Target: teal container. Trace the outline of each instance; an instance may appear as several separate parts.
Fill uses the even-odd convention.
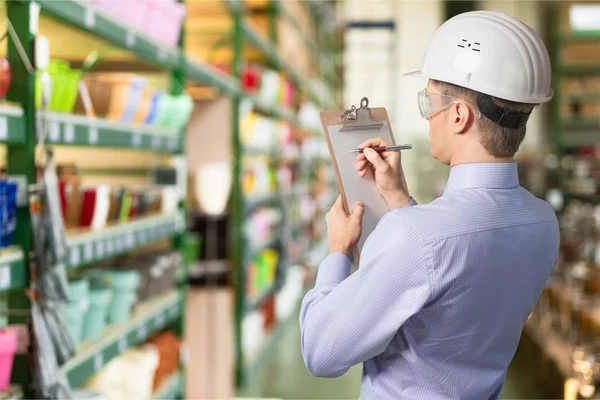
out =
[[[107,314],[111,300],[111,292],[107,289],[92,289],[89,293],[89,309],[84,319],[84,324],[82,336],[83,340],[96,340],[100,338],[105,326]]]
[[[89,284],[88,280],[84,279],[69,281],[68,292],[69,302],[79,302],[83,300],[86,304],[89,291]]]
[[[68,330],[76,346],[81,342],[83,326],[84,318],[84,313],[79,303],[77,302],[68,302],[64,308],[65,317]]]
[[[108,270],[102,269],[92,269],[84,272],[83,277],[89,281],[89,287],[92,289],[110,289],[110,274]]]
[[[114,270],[110,272],[110,281],[113,297],[109,309],[108,318],[110,323],[115,324],[120,324],[126,322],[129,318],[131,314],[132,308],[136,300],[136,294],[140,279],[139,272],[134,270],[120,271]]]

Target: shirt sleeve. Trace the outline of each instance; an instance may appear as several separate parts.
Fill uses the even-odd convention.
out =
[[[320,265],[315,287],[306,294],[301,307],[300,321],[302,353],[306,366],[314,376],[335,377],[342,375],[351,367],[382,353],[406,320],[420,310],[430,297],[431,289],[430,275],[425,255],[425,249],[414,230],[397,211],[385,216],[364,246],[358,271],[350,276],[350,262],[346,256],[340,253],[330,254]]]

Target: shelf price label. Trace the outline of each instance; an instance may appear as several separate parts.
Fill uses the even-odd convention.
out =
[[[8,121],[6,117],[0,117],[0,140],[4,140],[8,139]]]
[[[51,121],[49,127],[49,138],[51,142],[59,142],[60,140],[60,125],[58,121]]]
[[[179,308],[178,304],[174,304],[169,310],[169,313],[173,319],[179,315]]]
[[[67,143],[71,143],[74,141],[75,137],[75,130],[73,125],[71,124],[66,124],[64,127],[64,141]]]
[[[129,31],[126,34],[126,45],[128,48],[132,48],[135,46],[136,42],[136,36],[133,32]]]
[[[93,244],[90,242],[89,242],[85,244],[84,249],[84,257],[85,261],[91,261],[93,258]]]
[[[125,338],[121,338],[118,343],[118,349],[119,353],[123,353],[127,348],[127,339]]]
[[[136,148],[141,146],[142,142],[142,137],[140,133],[136,132],[132,134],[132,147]]]
[[[85,9],[84,20],[85,26],[88,28],[92,28],[95,24],[95,9],[92,7],[86,7]]]
[[[72,248],[71,247],[70,256],[70,265],[72,266],[76,266],[80,264],[80,252],[78,247],[76,246]]]
[[[11,273],[10,266],[8,265],[1,265],[0,268],[0,290],[2,290],[6,289],[10,287],[11,281]]]
[[[165,49],[161,47],[160,46],[157,50],[157,58],[159,62],[164,62],[166,61],[168,57],[167,53]]]
[[[98,141],[98,128],[94,126],[90,126],[88,132],[88,140],[89,144],[96,144]]]
[[[158,328],[160,328],[164,326],[165,324],[165,316],[163,313],[159,313],[155,318],[155,323]]]
[[[96,244],[96,254],[98,258],[100,258],[104,257],[105,248],[104,243],[102,240],[99,240]]]
[[[111,255],[113,254],[115,250],[113,245],[113,241],[111,239],[107,239],[105,243],[105,246],[107,254]]]
[[[137,328],[137,337],[138,341],[142,341],[146,339],[148,333],[147,332],[147,328],[145,324],[143,324]]]
[[[130,248],[134,248],[135,246],[135,237],[133,233],[131,232],[127,234],[126,239],[127,247]]]
[[[101,369],[103,367],[104,363],[104,358],[102,353],[99,353],[94,356],[94,362],[93,360],[94,366],[94,370],[97,371]]]

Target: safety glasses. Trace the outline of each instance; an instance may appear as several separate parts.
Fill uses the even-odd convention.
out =
[[[419,91],[417,96],[419,109],[421,116],[425,119],[429,119],[438,113],[446,109],[451,105],[457,103],[462,103],[473,109],[463,100],[453,96],[436,93],[427,93],[426,89],[423,90]],[[475,113],[476,118],[479,118],[481,114],[477,110]]]

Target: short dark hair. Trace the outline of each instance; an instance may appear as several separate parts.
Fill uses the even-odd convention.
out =
[[[482,115],[480,118],[475,121],[480,132],[480,142],[487,152],[494,157],[511,157],[515,155],[526,134],[526,125],[516,129],[506,128],[501,126]],[[443,94],[459,98],[464,100],[477,111],[478,107],[476,101],[477,92],[473,90],[449,83],[434,80],[433,82],[441,88]],[[507,110],[525,113],[530,113],[537,104],[520,103],[492,97],[492,101],[497,105]]]

